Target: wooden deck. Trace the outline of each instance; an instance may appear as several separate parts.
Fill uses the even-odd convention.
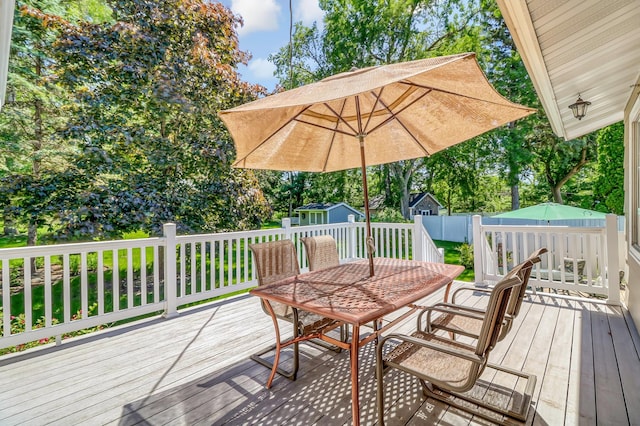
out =
[[[307,344],[301,344],[301,368],[297,382],[277,377],[271,390],[263,388],[269,371],[249,359],[249,355],[270,344],[274,339],[271,320],[263,314],[256,298],[246,295],[192,309],[171,320],[149,320],[66,341],[61,345],[0,358],[0,425],[84,424],[155,425],[234,424],[297,425],[342,425],[351,423],[348,352],[338,354]],[[640,338],[624,310],[599,303],[564,299],[539,294],[529,296],[511,333],[492,352],[491,361],[538,375],[533,404],[527,423],[537,425],[640,424]],[[488,424],[485,421],[432,400],[423,400],[418,383],[402,373],[392,372],[385,377],[388,394],[386,424]],[[364,425],[376,424],[374,366],[374,350],[372,344],[361,349],[361,418]],[[470,295],[467,304],[483,304],[484,296]],[[422,302],[430,304],[442,299],[441,291]],[[400,326],[401,331],[414,329],[412,318]],[[499,386],[499,378],[491,376],[488,380]]]

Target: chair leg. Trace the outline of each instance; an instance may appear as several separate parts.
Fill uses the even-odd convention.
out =
[[[297,373],[299,369],[299,360],[298,343],[294,343],[293,346],[294,355],[293,353],[293,366],[291,371],[287,371],[279,367],[275,371],[280,375],[290,380],[295,381],[297,376]],[[271,362],[262,358],[263,355],[274,350],[278,351],[277,352],[276,359],[279,359],[279,354],[278,345],[273,345],[257,353],[250,356],[251,359],[260,364],[268,368],[273,370],[274,362]]]
[[[487,367],[514,375],[527,380],[520,402],[517,407],[503,408],[480,399],[471,396],[469,392],[459,393],[446,391],[434,386],[430,383],[426,383],[421,380],[423,391],[425,395],[441,401],[447,404],[481,417],[493,422],[500,424],[513,424],[510,418],[522,421],[526,420],[536,382],[536,376],[531,374],[527,374],[520,371],[493,364],[488,364]],[[469,403],[474,404],[486,410],[472,410]],[[504,416],[502,420],[490,415],[490,412]]]
[[[383,381],[384,371],[382,356],[383,345],[377,342],[376,347],[376,370],[377,392],[376,397],[377,405],[378,423],[380,426],[384,426],[384,385]]]
[[[295,381],[299,367],[299,357],[298,342],[294,342],[294,363],[291,373],[279,368],[278,368],[281,346],[280,331],[276,316],[270,304],[267,301],[264,305],[271,317],[274,325],[275,330],[276,344],[269,348],[251,356],[251,359],[272,370],[265,388],[269,389],[271,385],[276,373],[280,374],[286,378]],[[261,358],[261,355],[275,349],[275,355],[273,363]],[[297,322],[297,311],[294,311],[293,338],[297,338],[299,331],[296,326]]]

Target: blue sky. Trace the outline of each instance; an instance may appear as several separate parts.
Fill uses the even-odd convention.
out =
[[[241,66],[239,71],[245,81],[262,84],[269,90],[273,90],[277,82],[273,74],[275,66],[268,61],[267,57],[288,43],[289,35],[289,0],[220,0],[221,3],[243,18],[244,26],[238,30],[240,46],[241,50],[250,52],[253,56],[247,67]],[[293,0],[292,5],[294,22],[302,21],[306,25],[311,25],[315,20],[321,25],[323,13],[318,5],[318,0]]]

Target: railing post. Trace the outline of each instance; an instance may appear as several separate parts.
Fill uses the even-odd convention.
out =
[[[347,217],[349,224],[347,238],[347,259],[356,259],[356,249],[357,233],[356,235],[357,230],[355,224],[355,215],[351,214]]]
[[[472,219],[473,223],[473,239],[474,261],[474,269],[475,283],[480,284],[484,282],[483,257],[484,256],[483,249],[482,239],[483,239],[481,216],[479,215],[474,215]]]
[[[284,239],[291,239],[291,218],[287,217],[282,219],[282,223],[283,233]]]
[[[163,225],[163,231],[165,240],[164,261],[165,267],[164,276],[165,298],[165,311],[162,317],[171,318],[178,315],[177,308],[177,281],[176,277],[177,273],[176,266],[176,248],[177,244],[176,237],[176,225],[173,223],[167,223]]]
[[[413,260],[425,261],[425,255],[423,252],[423,234],[422,232],[423,228],[422,215],[415,215],[414,218],[413,240]]]
[[[617,216],[614,214],[607,214],[605,220],[605,229],[607,252],[607,275],[608,297],[607,304],[620,305],[619,265]]]

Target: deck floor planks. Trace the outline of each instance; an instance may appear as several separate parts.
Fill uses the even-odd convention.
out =
[[[571,353],[571,361],[567,402],[567,407],[565,415],[565,424],[577,423],[587,426],[596,424],[595,384],[593,361],[593,344],[591,330],[591,319],[588,305],[577,300],[574,305],[576,310],[574,317]]]
[[[640,359],[637,352],[629,349],[631,344],[629,337],[629,330],[619,307],[606,307],[611,312],[608,317],[618,369],[621,380],[627,414],[629,423],[635,425],[640,425]]]
[[[176,347],[181,341],[190,339],[190,334],[189,326],[194,326],[198,321],[181,324],[180,328],[175,327],[172,321],[164,321],[160,320],[140,329],[132,328],[130,332],[121,337],[122,345],[103,345],[99,342],[92,341],[73,349],[75,355],[73,360],[65,358],[63,349],[51,354],[48,360],[52,368],[38,368],[34,370],[32,363],[28,360],[21,364],[20,368],[10,371],[4,379],[16,381],[16,387],[10,397],[0,402],[0,407],[13,405],[15,400],[24,399],[26,393],[30,399],[51,394],[52,390],[57,390],[62,380],[71,388],[76,384],[81,390],[85,378],[72,373],[82,368],[90,368],[93,364],[108,366],[112,363],[117,362],[123,351],[123,346],[126,346],[127,356],[133,359],[145,358],[150,352],[163,349],[166,344],[166,340],[171,340]],[[16,380],[16,377],[24,377],[26,372],[31,381]],[[155,333],[144,332],[152,326]],[[112,368],[121,367],[120,363]],[[70,343],[64,343],[61,349]],[[94,349],[100,347],[99,351]],[[108,334],[118,334],[106,332]]]
[[[565,420],[565,412],[571,360],[571,351],[574,317],[574,309],[571,301],[559,299],[560,307],[548,357],[548,361],[544,375],[540,381],[541,389],[536,408],[536,416],[540,416],[548,425],[562,424]],[[566,327],[565,324],[572,324]]]
[[[628,420],[619,372],[613,344],[606,305],[598,305],[590,304],[593,345],[596,404],[596,420],[598,425],[614,425],[627,424]]]
[[[270,391],[263,388],[269,370],[248,360],[249,355],[273,342],[273,326],[253,297],[241,297],[231,302],[210,305],[170,320],[149,321],[144,325],[101,332],[102,337],[79,338],[58,348],[0,359],[0,420],[2,424],[41,424],[46,417],[31,417],[26,413],[47,406],[47,422],[54,424],[227,424],[350,424],[350,382],[348,376],[348,353],[336,354],[303,344],[300,377],[295,383],[279,377]],[[613,394],[613,405],[606,404],[608,389],[592,388],[598,400],[598,422],[602,424],[625,424],[627,417],[623,420],[612,411],[620,407],[631,417],[638,404],[631,408],[638,391],[632,375],[640,368],[637,350],[623,314],[603,305],[586,302],[566,303],[541,295],[528,297],[510,335],[492,351],[492,361],[500,360],[509,368],[521,364],[528,373],[538,371],[538,405],[548,395],[541,389],[547,374],[556,370],[549,358],[558,337],[553,336],[545,353],[543,343],[544,328],[566,326],[568,305],[573,305],[572,337],[565,355],[572,360],[568,369],[565,424],[577,424],[589,418],[581,398],[571,393],[588,391],[580,383],[585,376],[602,374],[600,362],[610,363],[616,374],[630,380],[617,380],[622,392]],[[394,379],[392,371],[385,379],[385,384],[392,384],[391,410],[405,413],[401,419],[386,417],[387,424],[489,424],[439,402],[423,399],[419,384],[403,374]],[[363,424],[376,424],[374,356],[373,344],[363,348],[361,371],[361,403]],[[593,331],[595,366],[576,358]],[[21,416],[7,418],[5,398],[16,387],[19,395],[9,397],[13,405],[19,405]],[[610,350],[597,354],[596,336],[607,339],[603,332],[609,336]],[[404,321],[397,330],[408,333],[416,327],[414,317]],[[605,315],[607,327],[588,324],[600,312]],[[441,291],[426,299],[422,304],[434,303],[441,300]],[[547,414],[536,413],[536,424],[543,424]],[[137,374],[146,364],[155,365],[141,377]],[[33,394],[44,383],[47,391]],[[581,334],[588,325],[588,334]],[[91,382],[87,388],[82,381]],[[625,401],[622,395],[632,398]]]
[[[524,363],[521,370],[537,376],[536,386],[532,398],[534,404],[528,415],[527,423],[540,424],[547,425],[545,419],[540,416],[538,412],[538,406],[542,385],[547,367],[551,345],[557,321],[559,310],[550,300],[548,297],[539,293],[533,299],[533,303],[541,305],[544,309],[542,315],[538,324],[532,323],[527,324],[532,328],[536,328],[533,336],[529,335],[532,340]]]
[[[71,392],[84,391],[83,408],[79,415],[71,414],[68,420],[75,421],[83,420],[86,415],[86,407],[96,406],[91,415],[99,414],[101,410],[106,410],[109,406],[118,407],[127,402],[127,398],[137,395],[141,391],[145,393],[157,387],[164,382],[172,384],[171,374],[177,374],[181,377],[189,377],[188,369],[194,369],[199,372],[208,365],[199,361],[210,356],[210,349],[196,347],[190,349],[190,343],[194,341],[194,335],[186,334],[180,345],[171,345],[167,350],[167,354],[176,360],[173,364],[158,362],[146,365],[142,359],[142,367],[136,367],[132,372],[124,368],[116,374],[111,374],[107,380],[100,380],[100,374],[96,374],[93,380],[87,380],[83,386],[70,387]],[[53,409],[52,408],[56,401],[50,401],[49,403],[42,405],[31,411],[30,415],[37,418],[34,414],[43,412],[42,416],[48,416],[58,410],[68,410],[63,406]],[[127,365],[126,352],[121,359],[116,359],[109,363],[107,371],[114,368],[114,363],[120,365]],[[191,358],[186,366],[182,366],[179,362],[185,354]],[[217,353],[223,360],[231,348],[225,351],[220,349]],[[122,392],[118,389],[124,385],[130,391]],[[108,398],[105,404],[104,397]]]

